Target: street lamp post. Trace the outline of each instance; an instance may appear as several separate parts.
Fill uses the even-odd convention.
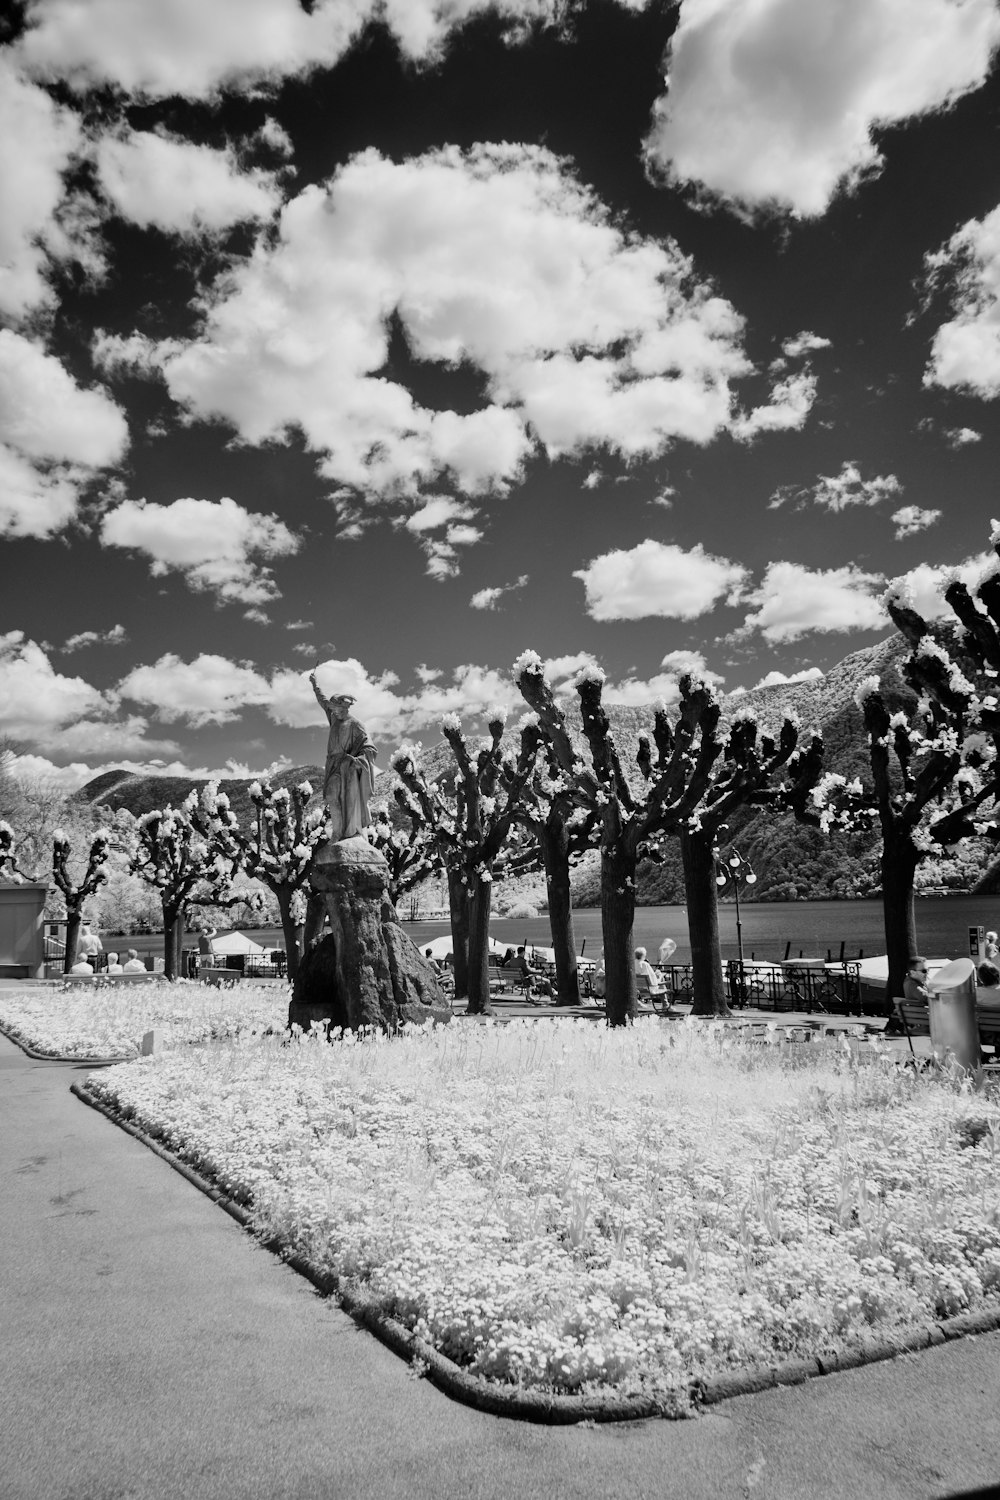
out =
[[[731,883],[735,899],[739,972],[739,1001],[741,1005],[746,1003],[746,987],[740,904],[740,882],[744,881],[748,886],[756,883],[757,877],[748,858],[740,853],[735,847],[731,847],[729,855],[725,861],[718,859],[716,881],[720,889]]]

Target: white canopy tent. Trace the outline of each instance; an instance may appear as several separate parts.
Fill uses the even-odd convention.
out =
[[[235,931],[221,936],[214,936],[211,940],[211,946],[213,955],[259,954],[265,951],[262,945],[243,933]]]

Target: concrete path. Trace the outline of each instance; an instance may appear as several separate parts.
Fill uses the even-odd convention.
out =
[[[815,1497],[902,1500],[1000,1492],[1000,1338],[1000,1334],[950,1344],[921,1354],[730,1402],[695,1420],[581,1428],[532,1426],[471,1411],[409,1375],[404,1364],[270,1254],[159,1158],[69,1094],[69,1084],[88,1071],[72,1065],[33,1062],[0,1036],[0,1495],[5,1500],[343,1500],[520,1500],[541,1495],[557,1500],[811,1500]]]

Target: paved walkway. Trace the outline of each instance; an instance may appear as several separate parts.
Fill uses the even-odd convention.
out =
[[[159,1158],[70,1095],[68,1086],[88,1069],[33,1061],[0,1036],[0,1494],[4,1500],[406,1500],[520,1500],[547,1494],[555,1500],[812,1500],[824,1497],[889,1500],[999,1493],[1000,1471],[1000,1334],[962,1341],[894,1361],[727,1403],[692,1421],[552,1429],[492,1417],[463,1407],[408,1373],[403,1363],[269,1253]]]

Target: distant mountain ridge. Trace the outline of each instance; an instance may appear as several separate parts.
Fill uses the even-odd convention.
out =
[[[739,711],[754,711],[763,730],[776,731],[785,715],[798,714],[803,740],[815,726],[824,736],[826,769],[850,776],[870,774],[862,717],[853,699],[860,682],[877,675],[890,708],[912,710],[917,698],[899,670],[910,649],[902,636],[895,632],[881,642],[848,655],[821,678],[762,687],[721,696],[724,725]],[[758,878],[753,895],[757,901],[867,895],[877,881],[877,834],[829,837],[795,823],[790,815],[774,816],[764,810],[744,809],[733,820],[730,835],[753,862]],[[166,803],[177,806],[193,788],[200,791],[206,780],[108,771],[84,786],[74,799],[140,815]],[[607,704],[606,710],[624,767],[638,787],[642,779],[635,762],[639,734],[652,731],[653,707]],[[639,899],[642,904],[684,900],[679,851],[669,851],[663,865],[644,864],[640,870]],[[444,737],[421,748],[420,762],[429,780],[450,783],[456,767]],[[595,904],[599,897],[596,853],[579,864],[574,877],[575,898],[580,905]],[[227,779],[219,782],[241,822],[253,814],[246,779]],[[306,779],[319,791],[323,773],[317,764],[288,768],[270,779],[274,786],[290,786]],[[376,773],[374,801],[391,804],[395,773],[385,767]],[[565,705],[571,735],[585,757],[587,753],[573,695]],[[971,851],[965,881],[962,868],[947,872],[954,889],[968,889],[975,880],[975,851]],[[535,890],[536,900],[544,897],[544,881],[539,877]],[[516,742],[513,714],[506,738]]]

